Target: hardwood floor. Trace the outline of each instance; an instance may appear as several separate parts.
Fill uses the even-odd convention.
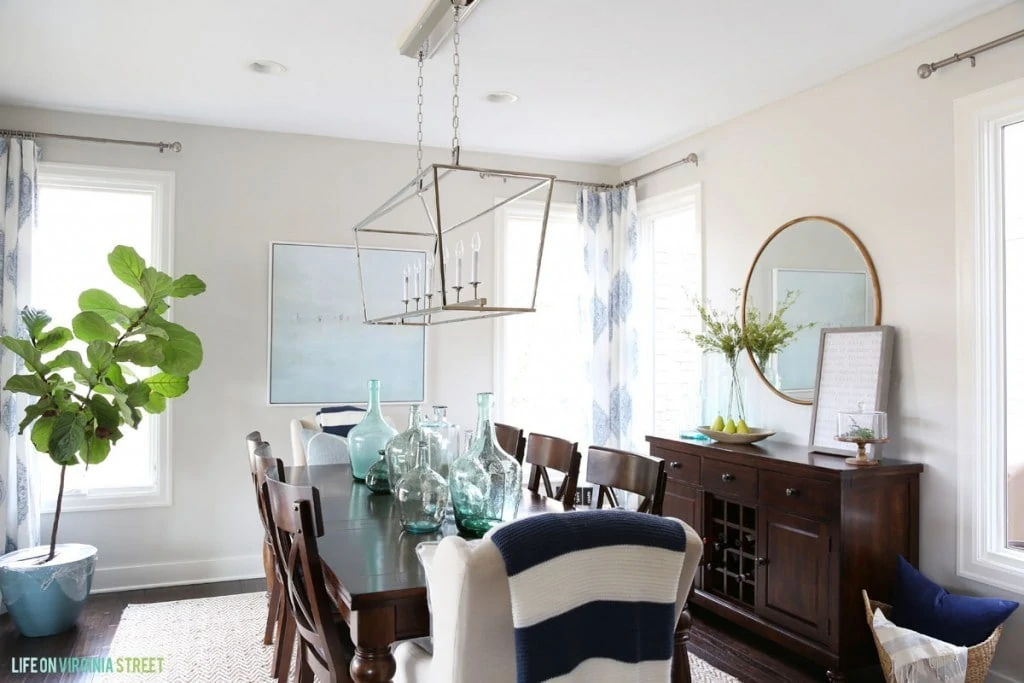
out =
[[[0,681],[43,683],[86,683],[92,679],[91,675],[49,674],[11,674],[11,657],[104,656],[107,652],[123,610],[128,604],[149,603],[218,596],[266,590],[263,579],[247,580],[91,595],[76,629],[56,636],[34,639],[21,637],[7,615],[0,616]],[[746,683],[824,683],[824,670],[789,654],[770,643],[743,631],[728,622],[702,610],[695,610],[690,649],[695,655]]]

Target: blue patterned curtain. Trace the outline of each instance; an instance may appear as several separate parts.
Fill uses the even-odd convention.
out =
[[[584,236],[584,263],[588,280],[588,294],[583,303],[584,325],[593,343],[587,370],[592,386],[591,444],[643,451],[645,434],[652,424],[652,397],[651,346],[653,299],[651,284],[651,246],[641,233],[638,217],[635,185],[623,188],[604,191],[580,189],[577,196],[577,218]]]
[[[28,252],[32,231],[37,221],[37,167],[40,151],[33,140],[0,138],[0,190],[4,193],[0,217],[0,334],[18,334],[21,330],[19,312],[28,297]],[[22,411],[16,396],[4,391],[0,395],[0,536],[4,541],[4,552],[37,545],[39,541],[39,514],[37,497],[33,488],[34,452],[27,452],[26,440],[16,435]],[[23,363],[11,352],[0,346],[0,387],[13,375],[23,370]]]

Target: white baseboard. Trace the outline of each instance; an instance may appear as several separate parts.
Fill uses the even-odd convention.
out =
[[[989,679],[992,680],[1003,683],[1024,683],[1024,679],[1014,678],[1006,674],[991,670],[989,672]]]
[[[228,557],[204,560],[110,567],[98,567],[94,575],[92,593],[101,593],[180,585],[196,584],[264,577],[263,563],[261,555],[255,555]]]

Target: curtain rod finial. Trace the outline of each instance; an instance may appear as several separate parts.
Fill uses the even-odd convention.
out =
[[[934,71],[934,70],[931,64],[926,63],[920,65],[917,69],[917,75],[922,79],[927,79]]]

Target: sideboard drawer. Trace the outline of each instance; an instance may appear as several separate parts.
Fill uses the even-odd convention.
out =
[[[783,511],[811,518],[829,519],[836,514],[841,496],[838,484],[778,472],[761,470],[760,501],[766,505],[771,506]]]
[[[654,457],[663,459],[666,463],[665,471],[668,478],[687,483],[698,484],[701,480],[701,457],[661,448],[654,448]]]
[[[733,464],[706,458],[703,467],[701,482],[706,489],[750,499],[756,499],[758,490],[758,470],[754,467]]]

